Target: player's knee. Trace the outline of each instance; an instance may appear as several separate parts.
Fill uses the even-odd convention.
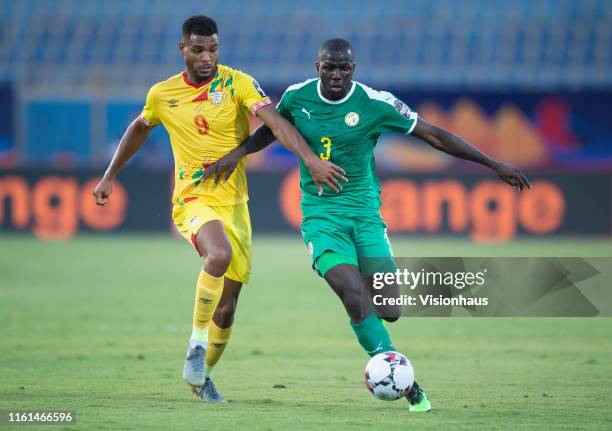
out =
[[[231,248],[225,247],[212,247],[206,250],[206,265],[216,269],[218,272],[225,273],[231,262],[232,256],[232,252]]]

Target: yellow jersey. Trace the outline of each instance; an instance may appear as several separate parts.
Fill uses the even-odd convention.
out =
[[[141,117],[144,122],[151,126],[162,124],[169,134],[175,162],[175,185],[173,197],[174,206],[196,199],[201,199],[206,205],[213,206],[235,205],[248,201],[248,193],[245,168],[245,159],[242,160],[229,180],[214,187],[214,177],[202,183],[201,178],[207,166],[240,144],[250,134],[248,112],[254,113],[261,107],[272,103],[257,82],[249,75],[226,66],[219,65],[209,80],[196,85],[190,82],[185,72],[173,76],[152,86],[148,93]]]

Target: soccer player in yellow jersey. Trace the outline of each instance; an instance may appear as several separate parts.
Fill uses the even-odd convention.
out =
[[[197,281],[192,333],[182,375],[195,395],[208,402],[226,404],[211,379],[211,372],[224,351],[230,337],[238,298],[242,284],[249,282],[251,247],[251,228],[247,204],[248,197],[244,160],[237,166],[236,173],[218,187],[214,187],[212,179],[202,180],[206,167],[237,146],[249,136],[248,112],[253,113],[271,129],[280,142],[300,157],[308,168],[321,193],[324,184],[338,192],[341,188],[340,181],[346,182],[343,170],[330,162],[319,159],[292,125],[280,116],[255,79],[244,73],[217,63],[219,44],[217,26],[214,20],[204,15],[189,17],[183,24],[179,48],[187,70],[151,87],[142,113],[128,127],[103,178],[94,190],[95,201],[101,206],[107,202],[112,191],[112,182],[121,168],[136,152],[146,139],[153,127],[162,124],[169,133],[175,161],[175,182],[172,217],[181,235],[192,244],[205,261]]]

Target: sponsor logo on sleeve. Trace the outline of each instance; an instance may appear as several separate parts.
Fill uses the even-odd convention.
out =
[[[253,79],[253,84],[256,90],[259,94],[262,97],[266,97],[266,95],[265,93],[257,81],[258,80]]]
[[[197,227],[199,223],[199,217],[197,216],[190,220],[190,225],[191,223],[192,227]]]
[[[408,119],[410,119],[411,109],[405,103],[398,99],[397,98],[394,102],[394,106],[396,111],[401,115]]]

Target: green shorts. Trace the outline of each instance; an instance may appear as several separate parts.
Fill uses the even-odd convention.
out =
[[[317,267],[317,260],[324,252],[331,252],[350,257],[352,261],[357,262],[363,276],[371,276],[374,272],[385,271],[395,271],[395,266],[392,249],[386,231],[386,226],[377,210],[367,214],[331,214],[322,210],[315,213],[305,212],[301,228],[304,241],[311,255],[312,269],[322,276]]]

